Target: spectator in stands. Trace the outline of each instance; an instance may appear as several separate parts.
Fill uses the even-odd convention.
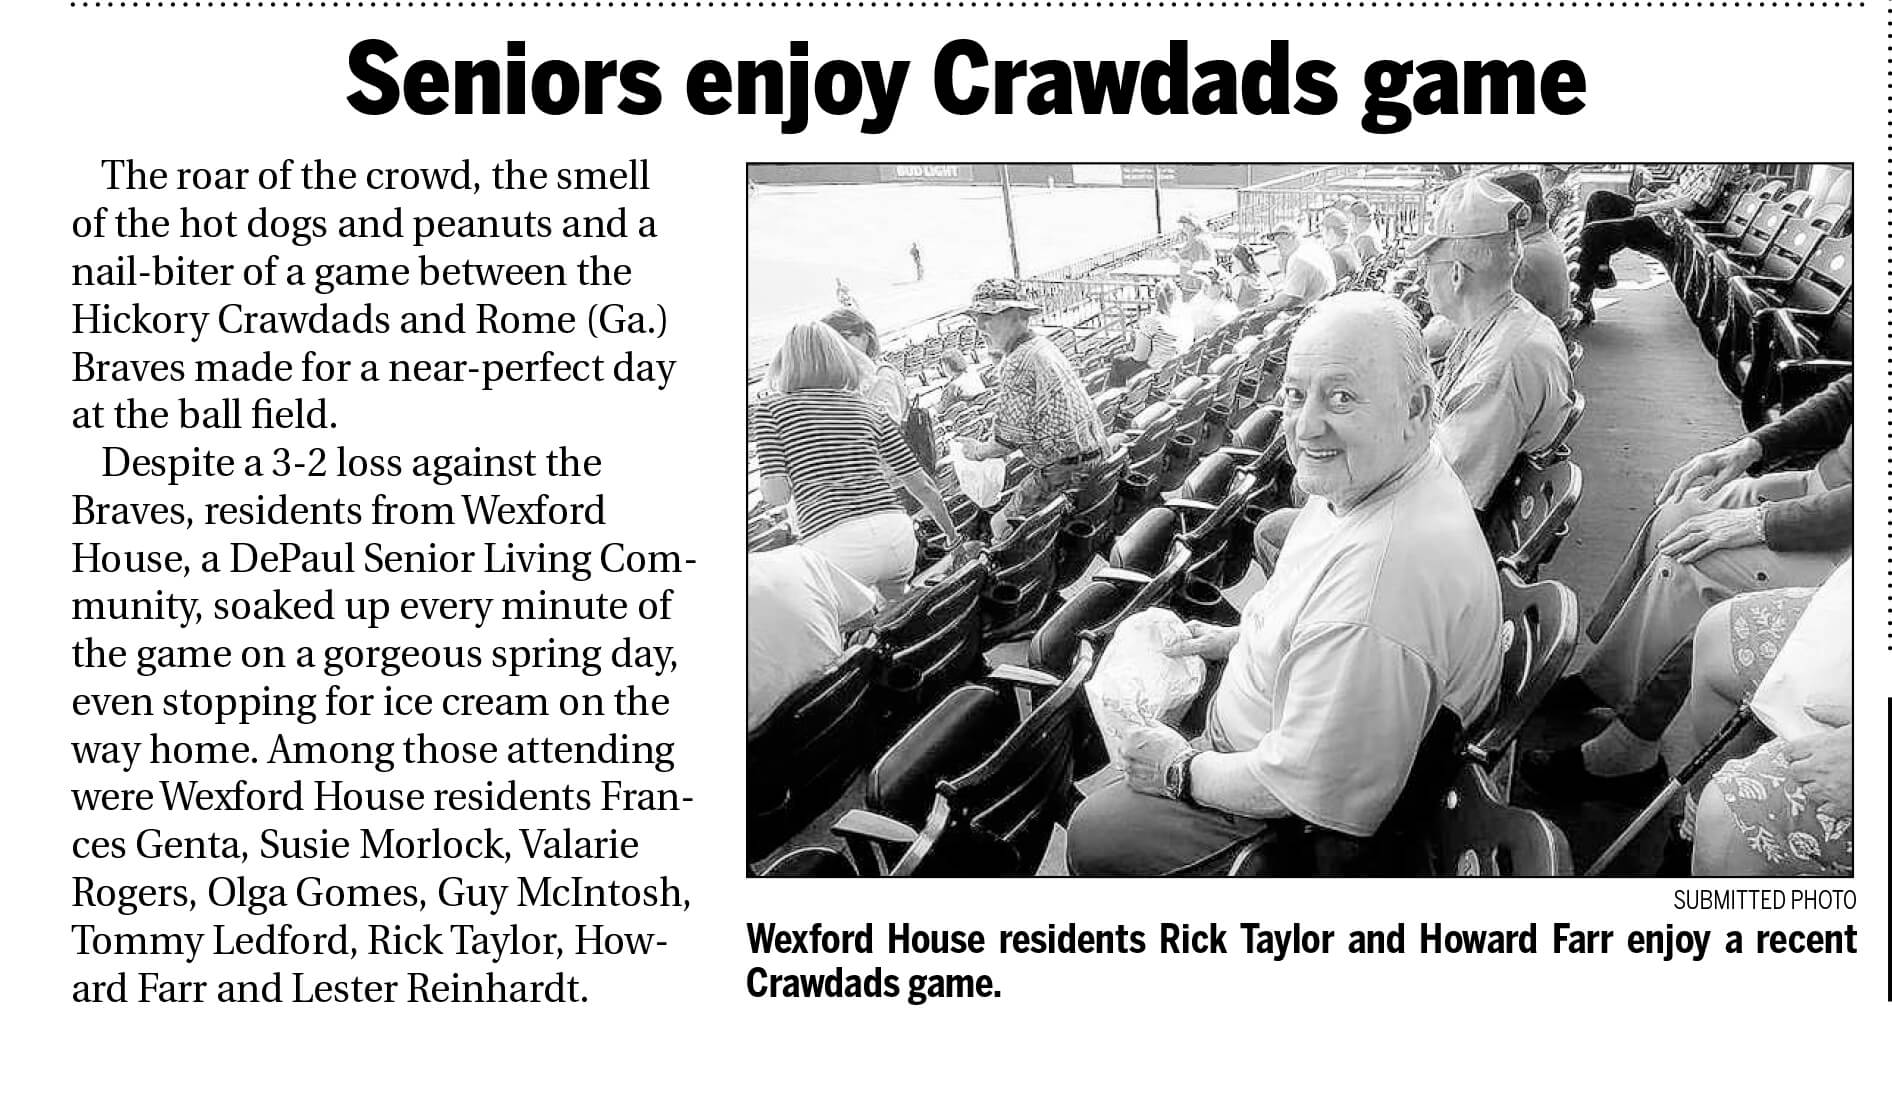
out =
[[[1852,552],[1853,383],[1850,375],[1774,422],[1727,446],[1690,459],[1670,474],[1655,510],[1632,546],[1588,631],[1597,642],[1576,683],[1565,686],[1581,702],[1586,691],[1616,712],[1618,719],[1580,748],[1527,752],[1522,763],[1527,780],[1545,796],[1580,799],[1603,796],[1634,799],[1663,783],[1659,738],[1679,707],[1691,670],[1692,639],[1706,609],[1743,592],[1819,585]],[[1743,476],[1751,468],[1808,452],[1823,454],[1812,470]]]
[[[773,550],[748,557],[748,631],[747,728],[753,731],[794,691],[815,678],[843,654],[843,633],[847,625],[867,615],[876,605],[875,593],[833,564],[827,557],[801,544]]]
[[[1585,203],[1585,222],[1579,238],[1579,254],[1573,302],[1588,323],[1594,320],[1593,291],[1615,286],[1615,276],[1609,265],[1609,258],[1626,246],[1655,258],[1666,267],[1673,263],[1673,240],[1656,215],[1670,213],[1686,215],[1704,212],[1712,207],[1724,188],[1736,178],[1740,165],[1724,164],[1698,164],[1690,166],[1676,183],[1656,193],[1646,192],[1634,199],[1612,192],[1598,190]]]
[[[902,594],[914,567],[917,544],[912,522],[894,492],[896,482],[918,500],[956,547],[955,525],[929,473],[921,467],[896,425],[858,393],[859,372],[853,353],[834,328],[825,323],[802,323],[791,329],[770,368],[779,395],[751,405],[751,433],[760,472],[763,498],[772,505],[794,502],[801,542],[889,600]]]
[[[979,283],[967,311],[976,318],[986,343],[1003,350],[997,381],[997,401],[992,440],[964,437],[966,456],[977,461],[1021,451],[1032,467],[1004,507],[991,519],[994,539],[1003,539],[1015,523],[1036,512],[1058,495],[1078,488],[1095,475],[1106,451],[1105,433],[1097,412],[1079,376],[1054,343],[1031,330],[1029,317],[1041,310],[1016,279],[996,278]]]
[[[1196,264],[1205,262],[1213,263],[1215,258],[1213,245],[1205,229],[1193,214],[1184,212],[1177,217],[1178,228],[1186,235],[1178,256],[1186,268],[1193,268]]]
[[[1273,296],[1257,307],[1257,317],[1271,317],[1287,310],[1311,304],[1330,293],[1336,284],[1332,261],[1320,244],[1303,240],[1298,230],[1288,222],[1279,222],[1269,230],[1268,237],[1278,251],[1282,281]]]
[[[1322,215],[1321,229],[1323,246],[1328,254],[1333,267],[1336,285],[1359,274],[1362,269],[1361,257],[1349,240],[1351,229],[1351,219],[1338,203],[1329,207]]]
[[[873,405],[880,408],[898,425],[904,425],[910,406],[909,395],[901,371],[879,361],[880,343],[875,325],[852,307],[831,311],[822,321],[840,334],[851,350],[860,376],[859,391]]]
[[[1138,318],[1131,330],[1132,344],[1129,352],[1113,362],[1107,385],[1112,388],[1124,386],[1130,378],[1146,369],[1160,369],[1171,361],[1191,342],[1193,330],[1185,310],[1179,308],[1180,292],[1174,282],[1164,281],[1156,287],[1153,307]]]
[[[1226,661],[1202,737],[1194,742],[1161,725],[1136,730],[1122,744],[1127,780],[1096,791],[1080,805],[1070,825],[1069,863],[1078,875],[1221,872],[1235,847],[1271,828],[1300,854],[1308,841],[1303,822],[1320,829],[1312,840],[1343,856],[1380,829],[1403,789],[1428,730],[1475,719],[1493,699],[1499,674],[1499,598],[1494,566],[1462,486],[1433,446],[1434,382],[1412,313],[1392,297],[1359,292],[1319,304],[1293,338],[1281,390],[1287,418],[1283,427],[1299,484],[1312,495],[1270,583],[1246,605],[1239,628],[1192,624],[1192,639],[1174,651]]]
[[[1385,252],[1379,230],[1375,226],[1372,206],[1364,200],[1352,200],[1347,210],[1350,222],[1350,237],[1355,251],[1363,265],[1370,264]]]
[[[1547,163],[1541,167],[1539,174],[1540,184],[1543,194],[1547,222],[1554,234],[1565,213],[1574,207],[1576,200],[1576,187],[1569,179],[1568,165]]]
[[[1265,280],[1252,250],[1245,244],[1237,244],[1232,253],[1239,268],[1228,281],[1227,289],[1229,298],[1236,304],[1238,312],[1245,312],[1261,304],[1265,296]]]
[[[959,403],[975,399],[987,391],[986,387],[976,365],[968,361],[957,349],[947,348],[941,352],[940,360],[947,377],[947,383],[942,387],[938,410],[942,415]]]
[[[1567,352],[1554,326],[1513,288],[1521,257],[1517,231],[1529,216],[1519,199],[1481,177],[1469,176],[1450,186],[1441,198],[1429,233],[1415,243],[1433,310],[1458,328],[1440,370],[1440,447],[1460,477],[1475,508],[1482,511],[1518,456],[1546,449],[1564,428],[1573,403]]]
[[[1572,289],[1563,247],[1549,230],[1548,216],[1539,179],[1529,172],[1513,172],[1497,177],[1494,181],[1525,204],[1530,216],[1520,235],[1521,258],[1514,284],[1515,289],[1555,325],[1561,327],[1570,311]]]
[[[1229,299],[1221,270],[1210,264],[1200,272],[1203,282],[1203,286],[1194,303],[1190,325],[1195,333],[1205,337],[1236,317],[1239,311],[1233,301]]]

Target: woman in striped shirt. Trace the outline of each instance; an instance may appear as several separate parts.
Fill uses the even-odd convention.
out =
[[[780,394],[751,405],[751,428],[765,499],[772,504],[794,501],[801,542],[889,600],[902,594],[912,573],[918,546],[911,520],[894,492],[896,483],[920,502],[956,548],[960,539],[929,471],[922,469],[893,422],[856,392],[859,375],[852,353],[836,331],[824,323],[802,323],[791,329],[770,368],[771,387]]]

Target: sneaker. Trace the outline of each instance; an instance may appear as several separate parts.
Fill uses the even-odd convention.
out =
[[[1652,800],[1669,781],[1666,766],[1660,759],[1649,768],[1638,773],[1612,777],[1595,775],[1585,769],[1580,745],[1553,750],[1527,750],[1520,760],[1520,775],[1545,801],[1571,803],[1598,799],[1629,804],[1641,804]]]
[[[1593,288],[1606,290],[1614,288],[1617,284],[1617,277],[1611,268],[1606,267],[1597,273],[1593,282]]]

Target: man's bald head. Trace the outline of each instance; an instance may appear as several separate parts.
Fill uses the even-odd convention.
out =
[[[1425,456],[1433,430],[1435,386],[1416,319],[1407,307],[1385,294],[1360,292],[1332,296],[1319,304],[1297,331],[1289,351],[1281,388],[1288,448],[1301,487],[1344,511]]]
[[[1297,330],[1289,350],[1290,364],[1300,355],[1305,361],[1345,361],[1389,370],[1404,397],[1425,389],[1431,391],[1435,381],[1417,319],[1411,309],[1391,296],[1378,292],[1351,292],[1328,297],[1319,303]],[[1427,419],[1430,423],[1432,408],[1428,406]]]

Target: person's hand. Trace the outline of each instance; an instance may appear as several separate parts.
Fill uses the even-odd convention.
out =
[[[1690,564],[1716,551],[1763,543],[1763,532],[1760,508],[1740,508],[1712,511],[1689,518],[1674,529],[1657,547],[1658,552],[1673,556],[1679,563]]]
[[[1743,438],[1731,444],[1696,456],[1676,468],[1669,476],[1655,500],[1658,505],[1678,501],[1689,491],[1699,488],[1703,497],[1709,496],[1739,477],[1761,457],[1760,444],[1752,438]]]
[[[1185,623],[1189,631],[1189,638],[1174,640],[1165,647],[1164,654],[1176,658],[1198,655],[1212,661],[1225,661],[1238,640],[1240,631],[1238,626],[1220,626],[1200,621],[1190,621]]]
[[[1121,758],[1127,781],[1133,791],[1158,796],[1165,796],[1164,777],[1169,764],[1187,749],[1187,743],[1179,733],[1161,724],[1148,724],[1131,729],[1121,744]]]
[[[1788,744],[1785,751],[1789,775],[1804,788],[1813,802],[1828,805],[1837,814],[1848,817],[1853,814],[1852,757],[1853,738],[1850,712],[1840,716],[1846,723],[1831,730],[1814,734]],[[1806,712],[1817,721],[1828,722],[1816,710],[1826,706],[1808,706]]]

